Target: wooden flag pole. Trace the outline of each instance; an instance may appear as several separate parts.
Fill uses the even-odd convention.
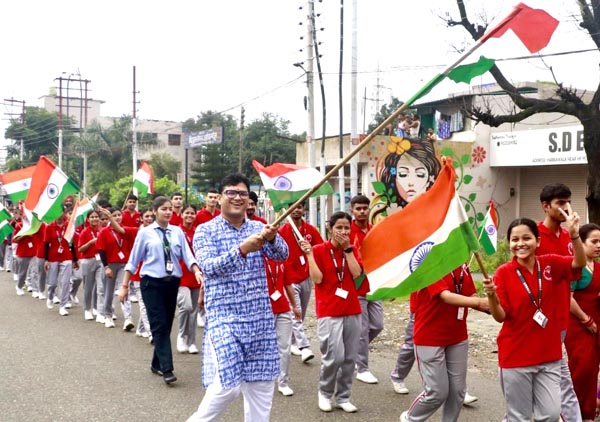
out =
[[[474,252],[474,255],[478,263],[480,269],[484,278],[489,278],[489,276],[484,266],[483,262],[479,253],[478,252]]]

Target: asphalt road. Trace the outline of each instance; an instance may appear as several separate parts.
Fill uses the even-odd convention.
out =
[[[174,354],[175,373],[179,380],[174,386],[169,387],[149,370],[152,348],[147,341],[121,330],[122,320],[119,308],[117,328],[109,329],[92,321],[84,321],[82,307],[77,304],[66,317],[59,316],[57,307],[49,311],[43,301],[26,296],[16,297],[11,273],[0,272],[0,422],[21,421],[185,421],[196,409],[204,393],[200,379],[201,355]],[[415,369],[407,381],[412,393],[404,396],[393,393],[388,375],[395,362],[395,351],[378,351],[371,356],[371,370],[380,380],[380,384],[368,385],[354,381],[351,400],[360,410],[355,414],[344,414],[340,409],[326,415],[317,408],[317,390],[319,371],[318,355],[310,364],[303,364],[294,356],[291,366],[291,386],[296,394],[287,398],[275,393],[271,420],[275,422],[340,421],[397,421],[402,410],[406,409],[420,391],[420,380]],[[463,408],[460,421],[499,421],[503,413],[503,401],[497,380],[484,376],[474,368],[470,368],[468,377],[469,391],[481,398],[474,406]],[[222,421],[243,421],[243,404],[240,396],[227,412]],[[318,351],[314,330],[308,327],[313,339],[313,351]],[[431,420],[440,421],[440,415],[438,411]],[[137,318],[137,305],[133,309]],[[200,328],[198,338],[203,336]]]

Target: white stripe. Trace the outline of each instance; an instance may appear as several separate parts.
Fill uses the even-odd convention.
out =
[[[30,189],[31,182],[31,178],[26,178],[28,179],[24,179],[8,183],[3,185],[3,186],[5,190],[8,195]]]
[[[270,177],[264,173],[261,174],[261,178],[266,189],[271,189],[291,191],[297,191],[308,190],[310,189],[321,180],[321,175],[315,168],[306,168],[287,172],[275,177]],[[283,176],[291,182],[290,189],[282,189],[279,182],[277,187],[275,186],[276,180]]]
[[[42,219],[43,217],[59,198],[64,186],[68,180],[65,176],[59,169],[55,168],[50,176],[46,187],[39,197],[38,202],[33,211],[38,215],[38,218]],[[57,191],[54,193],[52,198],[47,194],[51,185]]]
[[[368,274],[369,281],[371,289],[370,294],[380,288],[394,288],[411,275],[409,264],[415,250],[420,245],[417,245],[394,258]],[[433,242],[434,245],[438,245],[446,241],[452,231],[456,229],[458,225],[468,220],[465,210],[456,193],[450,204],[447,214],[441,226],[427,238],[420,243],[428,241]]]
[[[141,169],[137,171],[135,179],[137,180],[149,188],[150,186],[150,181],[151,175],[142,169]]]

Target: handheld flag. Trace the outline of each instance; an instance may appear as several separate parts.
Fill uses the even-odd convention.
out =
[[[27,209],[25,205],[24,201],[19,201],[19,205],[21,212],[22,227],[17,234],[15,234],[14,238],[17,239],[24,236],[32,235],[38,232],[42,224],[42,222],[33,216],[31,210]]]
[[[294,203],[306,193],[314,186],[321,181],[322,175],[314,168],[301,166],[293,164],[275,163],[266,168],[254,159],[252,165],[259,174],[268,195],[272,202],[275,211],[279,211]],[[312,196],[329,195],[334,193],[332,186],[326,181]]]
[[[14,227],[10,223],[10,219],[12,219],[12,216],[8,210],[0,203],[0,242],[2,241],[14,231]]]
[[[32,176],[36,166],[32,166],[5,173],[0,175],[0,181],[10,201],[16,204],[21,200],[25,200],[31,185]]]
[[[85,198],[81,201],[77,201],[72,211],[69,221],[65,230],[65,234],[64,236],[67,241],[71,243],[75,230],[78,226],[83,225],[88,214],[93,210],[99,194],[99,192],[90,199]]]
[[[62,215],[63,211],[63,201],[67,196],[75,194],[79,192],[79,188],[64,172],[45,156],[41,156],[32,176],[31,186],[25,202],[25,207],[32,212],[35,219],[46,222],[52,222]]]
[[[370,300],[390,299],[403,296],[434,283],[462,264],[468,261],[471,253],[479,249],[479,244],[455,188],[456,175],[450,160],[446,160],[433,186],[403,209],[386,218],[369,232],[362,244],[361,253],[365,270],[369,279],[371,290],[368,296]]]
[[[145,197],[146,196],[154,193],[154,183],[153,172],[151,167],[146,161],[142,161],[141,165],[136,174],[134,178],[133,185],[133,193],[137,196]]]
[[[479,232],[479,237],[481,245],[487,255],[491,255],[497,251],[497,237],[498,219],[497,215],[493,201],[490,201],[490,205],[487,213],[485,217],[483,225]]]

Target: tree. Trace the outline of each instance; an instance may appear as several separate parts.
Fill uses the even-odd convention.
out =
[[[178,180],[177,179],[177,175],[181,170],[181,162],[176,159],[169,154],[164,152],[162,153],[155,153],[151,155],[149,160],[153,170],[155,178],[159,178],[166,177],[174,181]]]
[[[154,178],[154,194],[145,197],[139,198],[138,204],[138,208],[142,208],[151,207],[153,198],[160,195],[170,197],[172,193],[180,190],[180,187],[172,180],[167,177]],[[125,204],[125,200],[127,196],[131,191],[133,184],[133,175],[127,175],[115,181],[107,192],[109,193],[109,201],[113,206],[121,208]],[[104,199],[107,195],[103,192],[100,197]]]
[[[368,129],[369,134],[376,128],[395,111],[402,106],[403,102],[396,97],[392,97],[390,104],[384,104],[374,117],[373,122],[369,124]]]
[[[470,118],[476,122],[485,124],[493,127],[497,127],[504,123],[514,123],[519,122],[537,113],[557,112],[576,117],[583,126],[584,138],[584,147],[588,161],[587,198],[589,217],[591,222],[600,223],[600,87],[597,88],[589,103],[584,102],[581,94],[571,87],[566,87],[558,81],[554,94],[551,98],[538,99],[522,95],[514,85],[510,83],[497,66],[493,65],[490,72],[500,87],[504,89],[514,104],[516,112],[501,115],[493,113],[490,107],[473,108],[467,111]],[[600,49],[600,7],[597,1],[589,2],[585,0],[575,0],[580,12],[579,26],[587,32],[596,46]],[[473,24],[469,18],[463,0],[455,0],[458,8],[460,19],[447,18],[447,26],[462,26],[474,40],[478,40],[485,32],[488,24]]]

